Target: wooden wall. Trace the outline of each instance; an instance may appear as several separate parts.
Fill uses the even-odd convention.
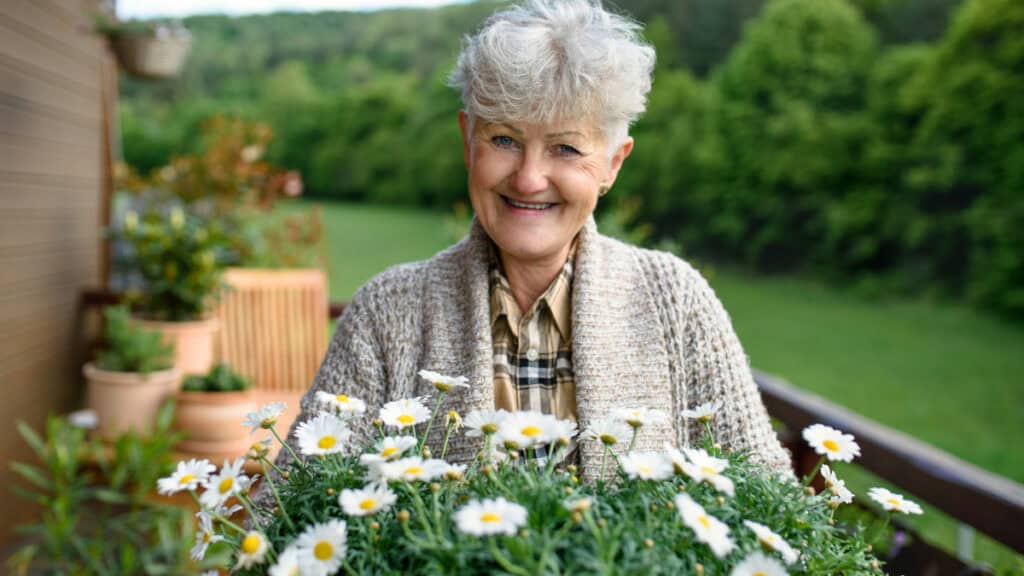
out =
[[[101,232],[109,191],[108,130],[117,88],[116,67],[103,41],[89,30],[99,0],[0,0],[0,464],[0,488],[13,481],[7,462],[32,459],[14,424],[21,419],[39,429],[48,412],[63,412],[79,407],[83,391],[79,376],[84,331],[79,314],[79,295],[82,288],[102,284]],[[0,529],[0,550],[10,544],[12,520],[24,519],[35,511],[4,489]]]

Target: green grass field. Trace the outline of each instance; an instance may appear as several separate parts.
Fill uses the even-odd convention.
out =
[[[750,277],[733,272],[708,268],[704,270],[728,310],[753,365],[887,425],[906,432],[974,464],[1024,483],[1024,459],[1018,443],[1024,438],[1024,386],[1021,382],[1024,366],[1024,328],[1003,323],[965,307],[912,301],[876,301],[802,279]],[[443,213],[354,205],[323,205],[332,299],[347,300],[364,281],[391,264],[426,258],[448,245],[453,239]],[[979,536],[975,557],[1005,570],[1024,574],[1024,559]],[[929,539],[952,550],[956,523],[933,511],[917,522]],[[871,477],[851,470],[853,488],[863,494]]]

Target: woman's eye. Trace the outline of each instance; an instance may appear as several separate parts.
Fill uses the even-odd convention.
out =
[[[496,146],[503,148],[512,148],[516,146],[516,141],[510,137],[502,135],[491,137],[491,142]]]
[[[556,147],[557,153],[561,156],[578,156],[582,154],[574,147],[569,145],[561,144]]]

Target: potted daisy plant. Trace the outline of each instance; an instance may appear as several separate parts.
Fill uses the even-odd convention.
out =
[[[438,389],[434,399],[407,398],[385,403],[375,415],[345,390],[317,395],[322,411],[295,428],[294,444],[285,444],[272,427],[282,408],[267,406],[245,418],[254,431],[266,428],[271,435],[253,445],[245,456],[261,465],[265,483],[259,494],[249,494],[240,459],[216,471],[207,461],[184,462],[158,485],[163,494],[190,492],[201,505],[196,545],[217,538],[230,542],[235,553],[223,567],[239,574],[506,574],[611,573],[716,574],[734,576],[843,573],[882,576],[882,562],[873,555],[863,526],[843,523],[833,512],[851,499],[844,484],[823,462],[850,458],[859,450],[854,439],[826,426],[804,432],[821,456],[828,489],[818,494],[791,478],[759,468],[744,453],[723,451],[716,446],[712,425],[701,444],[638,452],[634,447],[647,426],[668,416],[650,407],[624,408],[578,429],[577,423],[534,412],[473,411],[464,418],[445,408],[446,395],[466,385],[466,381],[424,372],[422,376]],[[605,453],[607,469],[584,481],[569,452],[576,442],[593,442]],[[920,512],[916,505],[899,495],[875,489],[867,493],[887,512]],[[445,460],[452,436],[476,446],[476,457],[460,465]],[[226,502],[233,497],[245,508],[251,522],[245,527],[230,520]],[[291,455],[288,463],[278,468],[267,457],[269,443],[276,440]],[[443,444],[425,446],[429,429],[444,425]],[[692,416],[710,425],[714,417],[713,405],[695,408]],[[370,438],[356,430],[376,429]]]

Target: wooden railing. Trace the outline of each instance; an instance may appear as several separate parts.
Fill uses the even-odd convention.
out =
[[[799,432],[808,425],[822,423],[855,435],[862,452],[857,462],[860,466],[1019,553],[1024,554],[1024,486],[981,469],[898,431],[877,423],[796,387],[778,378],[755,371],[755,378],[769,413],[785,426],[784,442],[792,454],[798,476],[809,474],[819,457],[799,439]],[[958,560],[944,551],[920,541],[915,541],[916,548],[911,551],[906,574],[986,574],[986,570]],[[100,289],[83,293],[83,303],[86,308],[117,302],[118,296]],[[331,301],[327,311],[332,320],[343,314],[345,303]],[[1014,438],[1012,449],[1018,449]]]
[[[861,448],[861,456],[855,461],[858,465],[1019,553],[1024,553],[1024,530],[1020,527],[1024,518],[1024,485],[988,472],[898,431],[887,427],[797,388],[778,378],[755,372],[755,378],[769,413],[784,424],[791,434],[796,435],[809,424],[822,423],[854,435]],[[797,437],[787,444],[793,454],[794,465],[801,476],[810,472],[820,457]],[[962,566],[956,573],[970,572],[970,566]],[[938,574],[955,573],[942,569]],[[949,562],[937,558],[935,562]]]

